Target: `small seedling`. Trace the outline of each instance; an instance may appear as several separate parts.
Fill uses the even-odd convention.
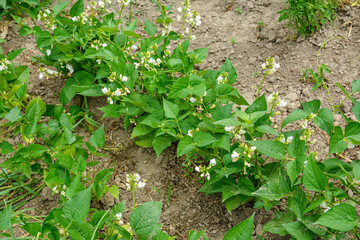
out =
[[[258,21],[257,29],[259,32],[263,30],[262,29],[265,27],[265,23],[262,21]]]
[[[237,7],[239,8],[236,8],[236,11],[240,14],[242,14],[243,11],[242,11],[241,7]]]
[[[231,44],[234,45],[237,43],[235,38],[233,36],[232,39],[230,41]]]

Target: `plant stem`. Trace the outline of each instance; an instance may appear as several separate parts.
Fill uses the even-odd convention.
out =
[[[267,75],[265,73],[264,76],[260,85],[258,88],[256,99],[258,99],[260,92],[261,89],[265,79],[266,79]]]
[[[132,210],[134,211],[136,207],[135,206],[135,187],[133,182],[132,181],[131,186],[132,191],[133,205]]]

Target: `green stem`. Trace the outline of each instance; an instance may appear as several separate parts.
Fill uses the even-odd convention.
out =
[[[257,95],[256,99],[258,99],[260,92],[261,89],[265,79],[266,79],[267,75],[266,73],[265,73],[261,83],[259,87],[258,88]]]
[[[134,211],[136,207],[135,206],[135,187],[133,182],[132,181],[131,186],[132,191],[133,205],[132,210]]]

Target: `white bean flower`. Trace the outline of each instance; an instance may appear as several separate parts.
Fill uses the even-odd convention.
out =
[[[210,162],[211,166],[215,166],[216,164],[216,159],[214,158],[210,160]]]
[[[49,56],[51,55],[51,50],[49,49],[46,50],[46,55]]]

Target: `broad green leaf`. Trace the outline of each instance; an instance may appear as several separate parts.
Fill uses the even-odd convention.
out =
[[[79,221],[84,220],[88,213],[90,208],[91,188],[89,188],[75,194],[70,200],[69,200],[64,204],[63,209],[65,216],[72,220],[77,220]]]
[[[275,129],[268,125],[262,125],[255,128],[255,130],[256,130],[263,133],[270,134],[275,135],[273,136],[278,136],[278,134],[276,130]]]
[[[267,111],[267,104],[264,93],[263,95],[255,100],[245,111],[248,114],[252,113],[259,112]]]
[[[83,0],[78,0],[72,7],[70,10],[70,15],[71,17],[78,16],[82,13],[84,12],[84,5]]]
[[[131,138],[134,138],[138,136],[142,136],[150,133],[155,130],[154,129],[154,128],[144,125],[140,124],[136,125],[133,129],[132,133]]]
[[[160,218],[162,203],[160,202],[153,202],[149,201],[151,202],[146,202],[141,205],[133,211],[130,217],[130,221],[131,229],[136,233],[140,235],[148,236],[149,235],[153,232]]]
[[[285,158],[285,146],[283,143],[276,141],[266,140],[262,140],[260,141],[247,141],[251,146],[255,146],[257,151],[258,150],[261,153],[265,155],[273,158],[279,160],[281,160]]]
[[[283,224],[284,228],[286,229],[288,233],[297,239],[302,240],[312,240],[317,235],[311,231],[302,223],[298,221],[295,222]]]
[[[237,78],[237,74],[235,69],[232,64],[230,60],[227,58],[225,62],[220,68],[219,70],[220,74],[223,72],[224,72],[228,73],[227,82],[227,83],[232,85],[232,84],[236,82]]]
[[[25,117],[28,122],[31,122],[36,123],[40,121],[41,117],[41,115],[40,100],[36,99],[30,101],[26,108]]]
[[[183,67],[183,62],[180,60],[182,59],[172,58],[168,60],[168,64],[170,68],[175,70],[180,69]]]
[[[211,144],[217,141],[217,140],[214,136],[209,133],[203,132],[195,132],[193,135],[194,143],[199,147],[203,147]]]
[[[101,126],[101,127],[96,130],[90,138],[90,141],[93,146],[97,148],[101,148],[104,144],[105,142],[104,129],[104,125]]]
[[[56,40],[58,41],[62,41],[67,39],[71,37],[71,36],[66,30],[58,28],[56,28],[55,30],[54,28],[53,34]]]
[[[126,31],[123,31],[124,34],[129,37],[140,38],[141,38],[141,35],[138,34],[132,31],[124,30]]]
[[[352,90],[354,93],[360,91],[360,79],[358,80],[356,80],[352,81],[351,86],[352,86]]]
[[[5,116],[6,119],[11,122],[15,122],[21,119],[21,113],[20,109],[16,106],[10,110]]]
[[[223,119],[215,122],[213,123],[216,124],[226,126],[239,126],[241,125],[240,121],[236,120],[238,119],[232,118],[225,118],[227,119]]]
[[[59,3],[53,6],[54,16],[56,16],[68,5],[70,1],[65,1],[60,3]]]
[[[265,232],[269,232],[282,236],[288,234],[286,230],[283,225],[284,224],[291,222],[295,219],[295,217],[291,212],[288,212],[284,213],[280,213],[275,215],[275,218],[272,219],[263,226],[263,231]]]
[[[334,153],[340,153],[344,151],[347,147],[347,144],[343,136],[343,132],[341,128],[342,127],[336,126],[334,129],[334,131],[330,137],[329,146],[329,156]]]
[[[65,194],[65,196],[69,199],[70,199],[76,194],[79,192],[84,190],[85,188],[81,182],[80,180],[81,176],[79,175],[72,179],[70,186],[66,189]]]
[[[300,139],[300,134],[295,134],[297,135],[293,136],[293,140],[292,141],[288,146],[287,153],[288,151],[289,156],[293,158],[301,156],[307,151],[307,147],[304,141]]]
[[[269,181],[261,187],[255,192],[254,191],[253,195],[261,197],[267,199],[271,201],[275,200],[279,200],[285,196],[283,194],[278,183],[274,181]]]
[[[152,144],[155,151],[158,157],[159,157],[162,152],[171,145],[171,141],[169,137],[165,135],[161,135],[163,136],[155,137],[153,140]]]
[[[47,31],[44,31],[37,34],[36,35],[36,39],[37,47],[39,48],[43,48],[49,46],[53,43],[53,41],[51,33]]]
[[[318,192],[324,190],[328,183],[328,180],[326,176],[323,171],[319,168],[312,156],[309,156],[308,159],[305,169],[303,172],[303,183],[306,189],[307,189],[311,191],[316,191]]]
[[[356,209],[352,206],[348,204],[344,203],[342,203],[342,204],[334,206],[323,215],[320,217],[316,223],[317,224],[340,231],[345,232],[351,231],[356,225],[356,220],[357,214]]]
[[[350,122],[345,128],[345,137],[350,140],[351,140],[352,143],[356,144],[360,144],[360,123],[356,122]]]
[[[151,36],[152,36],[156,33],[157,29],[155,25],[146,19],[145,20],[145,27],[144,29],[147,34]]]
[[[297,121],[297,120],[306,118],[309,114],[308,114],[304,111],[300,109],[295,109],[297,110],[292,111],[285,119],[282,124],[282,125],[281,129],[285,127],[288,124],[292,122]]]
[[[95,231],[93,226],[88,222],[82,221],[72,221],[68,228],[67,227],[67,232],[68,232],[71,239],[84,240],[88,240],[92,239],[92,236],[94,232]]]
[[[174,118],[174,120],[177,116],[179,112],[180,108],[175,104],[168,101],[164,98],[163,101],[163,105],[165,113],[165,116],[168,118]]]
[[[306,161],[306,155],[303,155],[298,157],[294,160],[291,160],[287,162],[286,166],[286,170],[289,177],[292,185],[294,184],[300,173],[303,168],[304,165],[304,161]]]
[[[288,198],[288,206],[291,211],[295,214],[298,219],[301,219],[303,215],[303,213],[307,206],[307,200],[305,194],[303,190],[299,188],[297,188],[291,197]]]
[[[9,53],[8,54],[7,58],[10,62],[11,61],[14,59],[26,49],[27,48],[20,48],[22,49],[17,49],[12,51]]]
[[[360,102],[356,103],[352,108],[352,111],[358,121],[360,121]]]
[[[305,113],[309,115],[312,113],[314,114],[318,112],[319,109],[321,104],[320,100],[312,100],[314,101],[306,102],[301,104]]]
[[[28,121],[34,120],[39,118],[45,113],[46,109],[46,105],[42,99],[38,97],[39,98],[32,99],[27,105],[25,112],[25,117],[26,117]],[[35,105],[37,106],[34,106]]]
[[[204,240],[206,239],[206,235],[205,237],[204,232],[206,231],[204,230],[198,232],[195,230],[191,230],[190,232],[189,230],[188,240],[196,240],[200,239],[204,234],[204,239]]]
[[[254,222],[254,217],[255,213],[253,213],[250,217],[245,220],[241,222],[237,225],[235,226],[226,233],[223,239],[224,240],[251,240]]]
[[[12,226],[11,219],[12,221],[12,214],[13,214],[11,205],[8,207],[7,205],[0,213],[0,230],[6,230],[11,228]]]
[[[195,147],[194,148],[194,143],[193,139],[189,136],[184,136],[179,142],[177,148],[177,155],[178,157],[183,155],[186,154],[190,153]]]
[[[331,110],[327,108],[322,108],[313,120],[313,121],[318,127],[326,132],[330,136],[332,132],[333,126],[333,115]]]

